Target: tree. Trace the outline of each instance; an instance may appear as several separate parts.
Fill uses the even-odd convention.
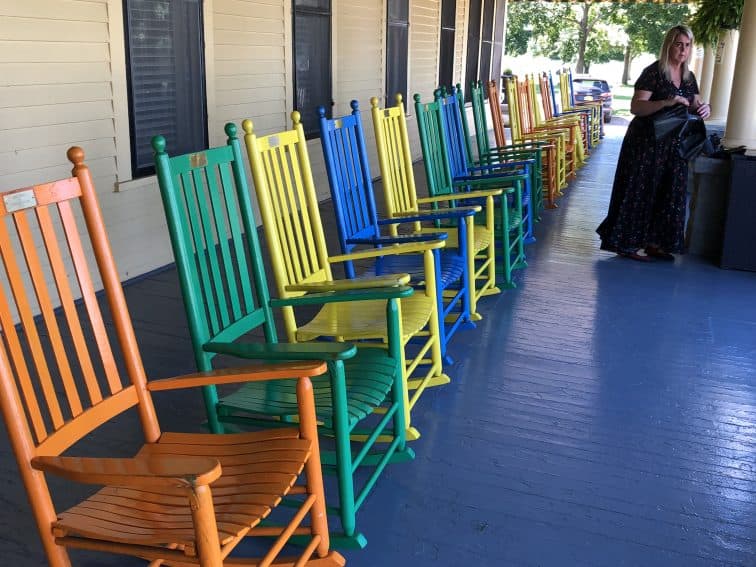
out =
[[[587,2],[565,3],[517,1],[510,4],[508,18],[508,26],[505,49],[507,54],[516,55],[525,54],[530,47],[537,53],[565,61],[576,61],[576,72],[581,73],[587,72],[591,63],[622,59],[622,50],[621,45],[610,39],[607,26],[615,22],[620,6],[615,3],[597,3]]]
[[[627,36],[624,52],[624,66],[622,78],[622,84],[628,84],[630,67],[633,58],[642,53],[659,54],[665,34],[671,27],[688,21],[690,14],[687,4],[632,3],[624,5],[619,17],[624,24],[624,29]]]

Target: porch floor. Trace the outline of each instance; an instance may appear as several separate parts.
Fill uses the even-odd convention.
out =
[[[527,248],[529,267],[517,274],[517,289],[482,300],[483,317],[476,330],[460,332],[448,351],[456,362],[447,369],[453,383],[427,391],[412,417],[423,437],[413,443],[417,460],[389,468],[361,510],[357,523],[370,541],[366,550],[344,552],[351,566],[594,566],[756,566],[756,274],[722,270],[700,258],[684,256],[671,263],[641,264],[599,251],[595,229],[605,213],[624,126],[608,124],[606,137],[554,211],[544,211],[535,242]],[[127,285],[126,292],[149,376],[162,377],[194,370],[175,271],[169,268]],[[8,566],[29,567],[46,564],[5,433],[0,434],[0,500],[0,555]],[[195,392],[182,397],[162,395],[155,400],[165,429],[196,427],[203,420],[201,397]],[[123,436],[138,436],[136,419],[108,428],[90,450],[95,455],[123,451]],[[143,563],[108,556],[78,554],[75,565],[137,565]]]

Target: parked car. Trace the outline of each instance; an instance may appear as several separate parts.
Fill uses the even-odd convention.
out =
[[[610,123],[612,115],[612,95],[610,86],[606,80],[591,77],[579,76],[573,78],[573,91],[576,102],[583,100],[589,101],[592,100],[602,100],[603,118],[605,123]]]

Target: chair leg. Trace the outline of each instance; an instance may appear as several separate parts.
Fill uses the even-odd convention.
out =
[[[343,535],[343,541],[339,541],[338,547],[352,547],[363,548],[367,541],[362,534],[356,533],[356,513],[354,487],[353,465],[349,430],[347,420],[347,402],[344,366],[342,361],[332,361],[328,363],[331,379],[332,406],[334,410],[333,419],[334,440],[336,448],[336,460],[337,480],[339,495],[339,512]],[[334,534],[335,539],[342,534]]]
[[[208,485],[192,486],[190,498],[191,502],[191,512],[194,528],[197,547],[197,555],[202,566],[211,567],[223,567],[223,562],[215,516],[211,490]]]

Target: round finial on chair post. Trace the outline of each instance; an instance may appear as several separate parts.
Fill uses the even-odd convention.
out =
[[[317,107],[317,113],[320,119],[321,118],[325,118],[326,116],[326,111],[324,106],[321,105]]]
[[[250,135],[254,134],[254,130],[253,121],[249,119],[245,119],[242,123],[242,128],[246,135]]]
[[[293,124],[295,127],[301,123],[301,114],[299,111],[295,110],[291,112],[291,117]]]
[[[233,140],[237,138],[237,134],[238,130],[236,124],[232,122],[225,123],[224,130],[229,139]]]
[[[415,93],[413,96],[413,100],[417,103],[419,103],[421,98],[421,96],[419,93]]]
[[[403,102],[403,97],[402,93],[396,93],[395,98],[395,100],[397,104],[397,106],[401,105]]]
[[[165,153],[166,148],[167,144],[165,137],[161,135],[155,135],[151,140],[151,145],[153,149],[156,154],[160,154]]]
[[[67,152],[67,157],[70,162],[74,165],[74,169],[81,167],[86,167],[84,164],[85,154],[82,148],[77,146],[72,146]]]
[[[373,96],[373,97],[370,98],[370,102],[371,108],[378,108],[379,101],[378,97]]]
[[[359,111],[359,104],[358,100],[354,99],[350,101],[350,106],[353,112],[355,111]]]

